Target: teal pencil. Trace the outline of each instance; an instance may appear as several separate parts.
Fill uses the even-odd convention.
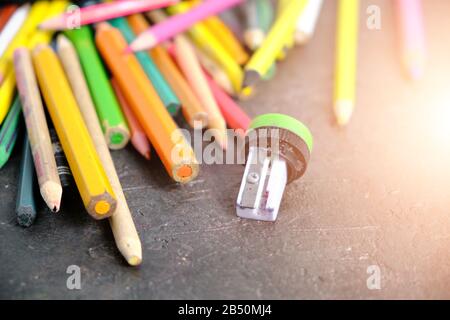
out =
[[[258,21],[259,26],[263,30],[265,34],[269,33],[274,21],[275,15],[275,10],[273,2],[270,0],[260,0],[256,2]],[[276,62],[270,68],[266,74],[261,78],[266,81],[271,80],[275,76],[276,72]]]
[[[143,51],[134,53],[136,56],[147,76],[149,78],[166,108],[171,115],[175,115],[180,109],[180,102],[163,76],[147,52]],[[136,36],[125,18],[117,18],[109,21],[113,27],[119,29],[128,43],[131,43],[136,37]]]
[[[17,223],[24,227],[28,227],[32,225],[36,217],[36,207],[34,195],[34,188],[36,180],[35,171],[29,140],[27,134],[25,134],[24,138],[22,155],[19,178],[17,199],[16,204]]]
[[[17,95],[0,130],[0,169],[4,166],[10,157],[11,154],[17,139],[18,133],[20,128],[19,123],[21,111],[21,105],[20,100]]]

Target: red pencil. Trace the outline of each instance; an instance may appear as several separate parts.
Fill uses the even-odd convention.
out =
[[[111,84],[115,92],[117,98],[122,109],[124,113],[130,128],[131,134],[131,142],[135,149],[143,156],[150,161],[151,152],[150,143],[142,127],[127,102],[116,80],[111,78]]]
[[[2,30],[5,25],[8,21],[11,16],[17,8],[19,6],[15,5],[8,5],[0,9],[0,31]]]

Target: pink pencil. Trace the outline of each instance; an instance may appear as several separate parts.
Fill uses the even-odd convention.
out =
[[[402,61],[405,69],[409,74],[413,80],[417,80],[422,77],[425,68],[426,58],[426,50],[424,24],[421,0],[396,0],[396,9],[398,18],[399,32],[402,39]]]
[[[119,17],[121,17],[169,6],[177,3],[180,0],[128,0],[126,1],[121,1],[96,4],[82,8],[69,13],[69,12],[47,20],[40,24],[40,28],[46,30],[61,30],[73,28],[88,24],[96,23]]]
[[[227,9],[242,3],[245,0],[207,0],[202,3],[194,7],[186,13],[175,15],[143,32],[131,43],[129,48],[133,51],[140,51],[150,49],[156,45],[171,38],[172,37],[186,30],[197,22],[202,20],[208,17],[219,13]]]
[[[236,130],[240,129],[242,134],[244,135],[250,124],[251,120],[248,116],[234,100],[221,88],[216,84],[209,74],[205,70],[205,74],[209,84],[211,90],[216,100],[222,114],[228,126],[229,127]]]

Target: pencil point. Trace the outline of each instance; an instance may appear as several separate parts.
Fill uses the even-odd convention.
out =
[[[137,266],[141,264],[142,260],[142,249],[141,244],[138,238],[136,239],[128,237],[124,238],[116,239],[116,244],[119,250],[127,262],[131,266]]]
[[[62,188],[60,183],[57,183],[53,181],[46,181],[40,188],[41,195],[43,198],[49,209],[53,212],[58,212],[59,210],[61,200],[62,196]]]
[[[334,112],[336,117],[337,123],[340,126],[345,126],[349,123],[353,113],[354,107],[354,102],[351,100],[339,100],[335,102],[334,108]]]
[[[149,50],[155,46],[157,42],[154,36],[145,32],[140,35],[133,41],[130,43],[129,48],[132,52],[136,52],[145,50]]]
[[[264,42],[265,36],[264,32],[261,30],[250,30],[244,33],[244,40],[247,45],[248,48],[253,51],[259,48],[262,44]]]

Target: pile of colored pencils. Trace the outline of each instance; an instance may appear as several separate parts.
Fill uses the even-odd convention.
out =
[[[117,246],[130,265],[139,265],[142,258],[141,244],[109,151],[123,149],[129,142],[148,160],[153,147],[170,177],[176,182],[185,183],[195,179],[199,171],[199,165],[190,144],[184,137],[173,118],[180,110],[187,123],[195,129],[211,128],[216,142],[225,150],[228,143],[227,128],[246,131],[251,120],[236,102],[240,99],[247,99],[257,90],[258,82],[271,79],[276,72],[277,64],[295,44],[304,45],[312,38],[323,0],[191,0],[187,1],[165,0],[85,1],[78,7],[64,1],[37,1],[32,4],[2,6],[0,13],[0,168],[4,166],[11,154],[21,127],[25,128],[17,205],[18,223],[23,226],[31,226],[36,216],[36,201],[33,184],[37,184],[44,201],[53,212],[59,212],[63,193],[75,184],[87,211],[95,219],[109,219]],[[338,123],[344,125],[349,121],[354,105],[358,18],[358,0],[340,0],[338,12],[335,111]],[[172,157],[175,149],[180,151],[179,157]],[[26,124],[21,126],[21,112]]]

